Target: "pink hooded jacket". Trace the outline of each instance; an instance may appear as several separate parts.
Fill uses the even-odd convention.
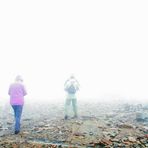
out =
[[[10,95],[10,104],[13,105],[23,105],[24,103],[24,97],[27,93],[23,84],[18,82],[14,82],[16,83],[11,84],[9,88],[8,94]]]

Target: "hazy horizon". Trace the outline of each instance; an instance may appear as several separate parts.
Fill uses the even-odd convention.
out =
[[[148,11],[147,7],[148,1],[116,1],[118,0],[110,1],[43,1],[27,1],[0,1],[0,38],[1,42],[0,47],[0,65],[1,69],[0,84],[0,100],[9,99],[8,92],[9,85],[14,81],[16,75],[20,74],[23,77],[28,93],[26,97],[26,101],[33,99],[38,102],[43,101],[58,101],[58,99],[65,100],[64,83],[71,73],[73,73],[80,84],[80,90],[78,94],[78,100],[95,101],[98,99],[102,100],[106,98],[107,100],[114,99],[121,99],[147,101],[148,99],[148,56],[147,52],[148,48],[148,22],[147,17]]]

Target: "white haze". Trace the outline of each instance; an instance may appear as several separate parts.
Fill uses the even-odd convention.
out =
[[[40,1],[36,0],[14,1],[0,1],[0,69],[0,101],[10,99],[7,93],[9,85],[14,79],[17,74],[21,74],[23,76],[26,87],[28,91],[28,96],[26,96],[26,101],[36,101],[40,102],[47,101],[64,101],[65,97],[65,94],[63,86],[65,81],[70,75],[72,73],[76,76],[81,86],[78,96],[79,100],[94,101],[105,100],[109,101],[115,99],[147,101],[148,99],[148,18],[148,1],[127,0],[121,1],[117,0],[109,1],[100,1],[96,0],[92,1],[85,0],[65,1]]]

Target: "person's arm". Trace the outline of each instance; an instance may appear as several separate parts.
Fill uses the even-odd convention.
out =
[[[78,86],[80,86],[79,82],[75,79],[75,83],[76,82]]]
[[[68,89],[67,88],[67,84],[69,81],[69,79],[65,81],[67,82],[64,83],[64,90]]]
[[[65,81],[64,86],[66,86],[67,82],[68,84],[69,79]]]
[[[76,89],[78,92],[79,88],[79,85],[76,85]]]
[[[11,93],[11,85],[9,86],[8,95],[12,94]]]
[[[75,79],[76,85],[77,90],[79,90],[80,85],[78,81]]]
[[[23,86],[23,94],[24,96],[28,94],[27,93],[25,86]]]

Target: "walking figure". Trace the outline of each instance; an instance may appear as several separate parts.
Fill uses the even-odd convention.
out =
[[[23,84],[23,80],[21,76],[19,75],[18,75],[15,80],[15,82],[10,85],[8,93],[10,96],[10,103],[14,111],[15,121],[15,134],[18,134],[20,131],[20,122],[23,108],[24,102],[24,97],[27,93],[25,88]]]
[[[65,82],[64,87],[64,88],[67,93],[67,95],[65,105],[65,119],[68,119],[68,108],[72,102],[72,105],[74,114],[74,118],[77,118],[78,114],[77,116],[77,100],[76,93],[79,89],[79,85],[80,86],[78,81],[77,81],[73,75],[71,75],[69,79]]]

